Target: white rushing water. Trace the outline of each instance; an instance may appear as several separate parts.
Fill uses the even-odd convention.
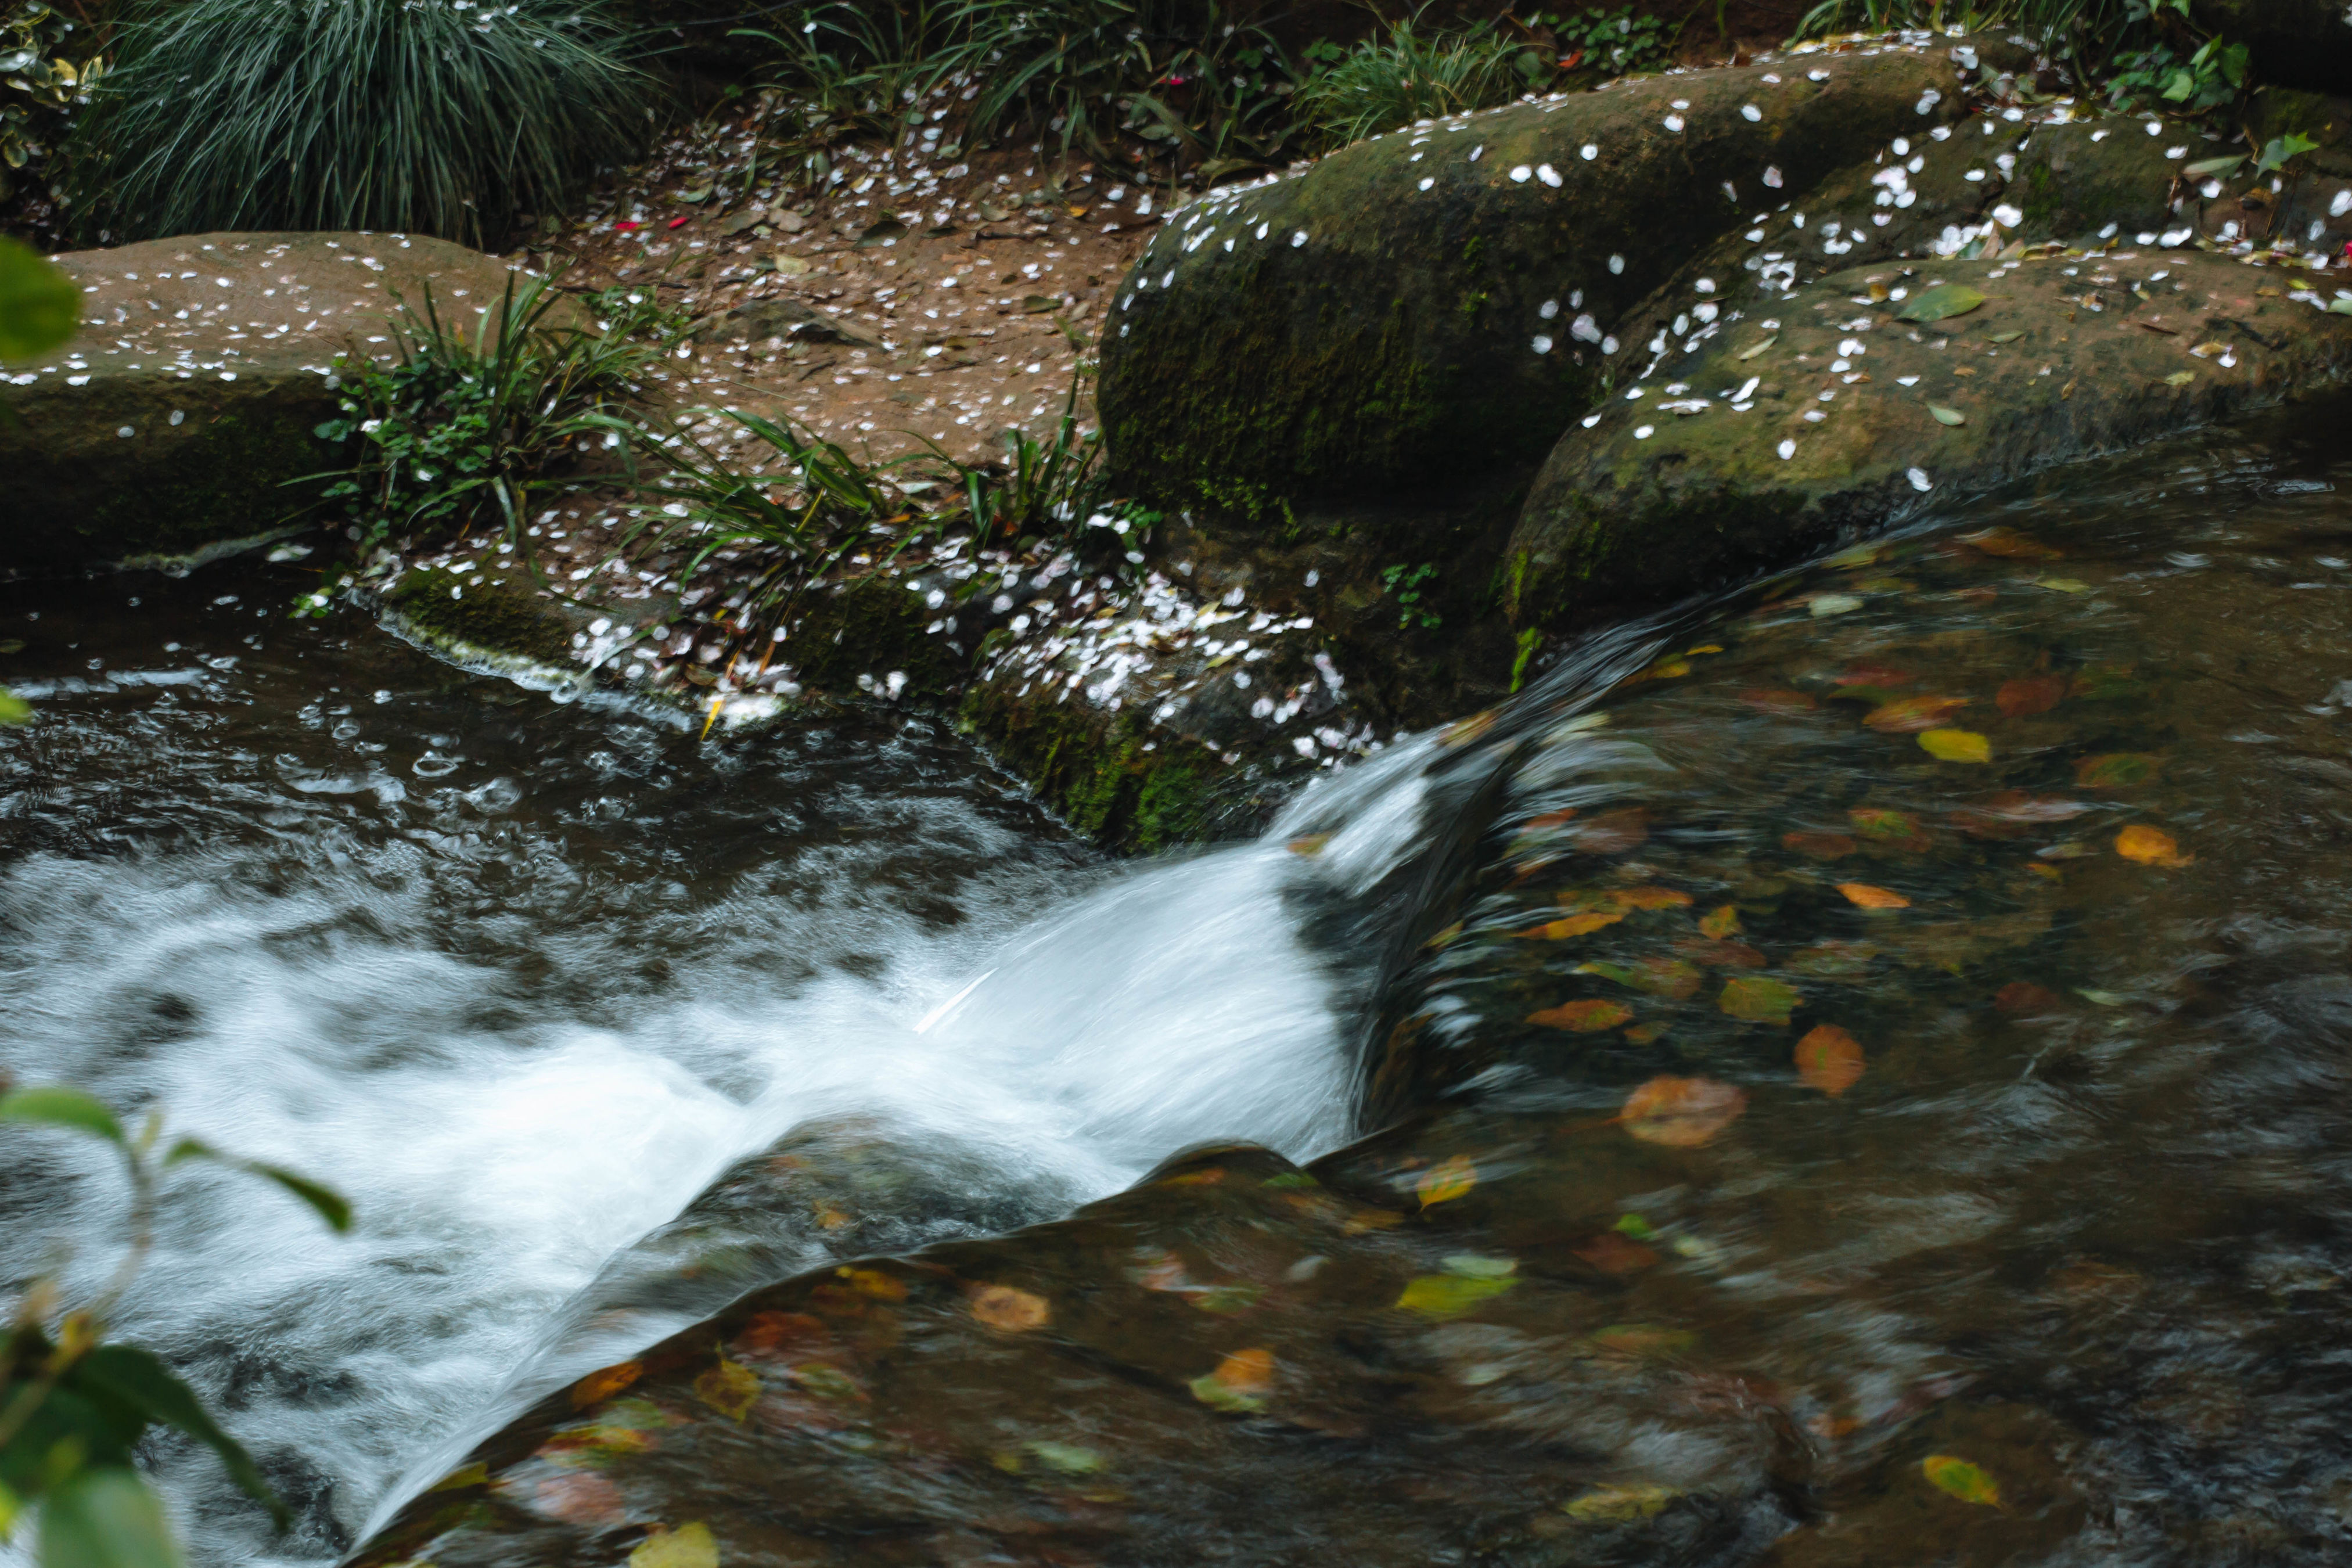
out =
[[[389,836],[356,856],[329,847],[302,878],[209,847],[105,860],[35,854],[0,872],[0,920],[16,954],[0,981],[0,1064],[25,1080],[75,1080],[122,1105],[161,1108],[173,1130],[319,1177],[352,1200],[358,1228],[339,1238],[276,1191],[203,1169],[174,1175],[155,1252],[116,1327],[183,1365],[304,1517],[294,1535],[274,1542],[205,1456],[165,1449],[158,1468],[200,1559],[318,1563],[342,1546],[588,1350],[550,1339],[566,1306],[621,1250],[678,1214],[729,1163],[824,1118],[870,1118],[916,1152],[933,1142],[976,1150],[1004,1184],[1077,1204],[1121,1188],[1172,1152],[1202,1140],[1256,1140],[1303,1161],[1349,1135],[1354,1066],[1341,1025],[1350,959],[1309,951],[1295,901],[1360,893],[1420,842],[1421,742],[1323,782],[1262,842],[1108,873],[1054,903],[1034,872],[966,883],[960,921],[943,929],[851,904],[740,889],[698,915],[703,948],[640,1005],[609,978],[635,961],[629,923],[526,909],[488,920],[508,945],[552,953],[556,977],[535,988],[439,941],[432,835]],[[7,1131],[0,1221],[16,1282],[54,1266],[82,1287],[112,1266],[124,1192],[101,1152],[55,1134]],[[866,963],[763,971],[765,955],[837,946],[849,924]],[[1307,829],[1335,835],[1313,858],[1285,847]]]

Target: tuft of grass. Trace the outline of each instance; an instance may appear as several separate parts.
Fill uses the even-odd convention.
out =
[[[1101,433],[1082,431],[1076,411],[1085,375],[1076,374],[1052,435],[1041,441],[1017,426],[1006,431],[1007,458],[1002,468],[964,466],[932,448],[940,459],[954,468],[977,541],[982,544],[1013,542],[1025,536],[1048,537],[1076,534],[1092,508],[1098,484],[1097,468],[1104,452]]]
[[[1532,51],[1489,23],[1454,30],[1420,28],[1418,13],[1346,51],[1328,49],[1294,95],[1295,113],[1326,142],[1340,146],[1411,122],[1507,103],[1530,88],[1518,62]]]
[[[616,430],[643,375],[667,346],[636,334],[654,316],[614,320],[593,331],[562,319],[567,301],[550,278],[533,279],[519,288],[511,274],[499,304],[479,312],[474,331],[441,316],[428,289],[419,313],[404,304],[393,327],[393,363],[342,359],[343,416],[318,427],[321,439],[359,444],[327,498],[342,501],[367,523],[370,544],[390,534],[472,523],[493,516],[512,531],[524,518],[530,490],[587,450],[625,447]],[[619,290],[598,303],[626,310]]]
[[[949,30],[940,7],[926,0],[875,6],[836,0],[790,14],[783,29],[736,28],[734,36],[760,38],[775,47],[778,58],[769,76],[776,104],[765,129],[766,152],[781,155],[798,184],[823,185],[835,171],[835,149],[845,141],[874,140],[896,145],[913,142],[926,111],[923,106],[948,67]]]
[[[75,127],[66,186],[83,227],[119,240],[215,230],[349,229],[427,233],[489,248],[525,214],[554,212],[596,173],[635,157],[650,132],[656,94],[654,79],[628,58],[620,28],[602,0],[524,0],[478,5],[453,0],[154,0],[123,31],[116,60]]]
[[[695,435],[690,414],[678,432],[663,437],[637,428],[631,433],[652,448],[647,457],[667,467],[649,492],[666,504],[640,520],[618,543],[620,552],[644,555],[683,547],[688,557],[676,574],[683,581],[721,550],[749,554],[754,564],[736,621],[748,628],[784,625],[803,593],[877,534],[900,531],[880,559],[887,562],[947,519],[920,515],[890,477],[897,470],[930,465],[923,453],[868,465],[792,418],[774,419],[730,408],[719,413],[768,448],[768,456],[747,470],[735,457]]]

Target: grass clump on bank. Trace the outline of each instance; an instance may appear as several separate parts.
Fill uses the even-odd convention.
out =
[[[216,230],[354,229],[430,234],[488,247],[528,214],[554,212],[595,174],[635,157],[652,130],[656,82],[629,58],[621,28],[597,0],[526,0],[479,5],[456,0],[179,0],[150,6],[125,27],[115,61],[71,137],[66,188],[86,233],[115,241]]]

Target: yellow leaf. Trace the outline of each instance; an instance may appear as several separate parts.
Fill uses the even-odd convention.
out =
[[[631,1360],[588,1374],[572,1386],[570,1397],[574,1408],[584,1408],[628,1387],[643,1374],[644,1367],[641,1362]]]
[[[1689,906],[1693,901],[1689,894],[1658,886],[1610,890],[1608,896],[1611,900],[1628,910],[1652,910]]]
[[[1766,339],[1740,354],[1738,358],[1743,362],[1752,360],[1772,348],[1777,342],[1777,335]]]
[[[1676,1489],[1654,1485],[1629,1486],[1601,1486],[1561,1505],[1562,1511],[1580,1521],[1619,1523],[1654,1517],[1664,1510],[1679,1493]]]
[[[2120,855],[2137,863],[2169,868],[2178,868],[2191,864],[2195,857],[2180,855],[2174,837],[2159,830],[2140,824],[2124,828],[2118,835],[2114,847]]]
[[[1626,911],[1621,908],[1573,915],[1532,928],[1521,935],[1546,940],[1564,940],[1590,933],[1622,921]]]
[[[1484,1300],[1510,1289],[1515,1282],[1507,1277],[1471,1276],[1450,1273],[1417,1277],[1408,1282],[1394,1305],[1427,1317],[1443,1320],[1460,1316]]]
[[[1476,1166],[1465,1157],[1457,1154],[1423,1173],[1414,1184],[1423,1208],[1460,1198],[1474,1189],[1477,1181]]]
[[[1997,1483],[1986,1471],[1974,1464],[1948,1455],[1932,1455],[1923,1460],[1922,1468],[1928,1481],[1938,1489],[1965,1502],[1999,1508],[2000,1497]]]
[[[1983,734],[1953,729],[1931,730],[1917,736],[1922,748],[1939,760],[1956,763],[1981,763],[1990,762],[1991,753],[1989,740]]]
[[[717,1544],[707,1523],[695,1521],[676,1529],[661,1530],[640,1542],[631,1552],[627,1560],[628,1568],[719,1568],[719,1557]]]
[[[1216,1408],[1240,1413],[1260,1409],[1272,1390],[1276,1361],[1271,1350],[1257,1348],[1236,1352],[1224,1357],[1214,1371],[1192,1380],[1189,1386],[1195,1397]]]
[[[971,1297],[971,1310],[975,1319],[989,1327],[1008,1332],[1024,1332],[1043,1326],[1050,1321],[1050,1304],[1041,1297],[1011,1286],[994,1285],[982,1288]]]
[[[836,1269],[836,1273],[858,1294],[878,1300],[899,1301],[906,1300],[908,1292],[904,1281],[891,1275],[872,1268],[853,1268],[845,1267]]]
[[[1737,908],[1729,903],[1716,909],[1701,919],[1699,928],[1704,935],[1720,941],[1738,932],[1741,928]]]
[[[721,1358],[715,1366],[697,1376],[692,1388],[698,1398],[730,1419],[740,1423],[761,1392],[761,1379],[747,1365]]]
[[[1300,837],[1289,842],[1286,847],[1293,853],[1305,858],[1311,858],[1318,854],[1328,844],[1333,836],[1328,833]]]
[[[1840,884],[1837,889],[1850,902],[1861,908],[1872,910],[1897,910],[1910,907],[1910,901],[1902,895],[1888,889],[1858,882]]]

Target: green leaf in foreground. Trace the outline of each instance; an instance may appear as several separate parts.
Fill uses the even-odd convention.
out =
[[[93,1350],[76,1365],[74,1381],[131,1406],[149,1418],[174,1426],[214,1450],[236,1485],[268,1508],[281,1530],[290,1522],[290,1514],[268,1484],[246,1450],[210,1417],[192,1390],[151,1352],[123,1344],[106,1344]]]
[[[1948,426],[1960,426],[1967,424],[1967,416],[1960,412],[1947,406],[1931,403],[1927,405],[1932,416],[1939,423]]]
[[[111,1111],[99,1100],[79,1090],[60,1086],[42,1086],[19,1090],[0,1099],[0,1121],[76,1129],[122,1145],[125,1141],[123,1131]]]
[[[275,1183],[314,1210],[331,1228],[341,1234],[349,1231],[352,1217],[348,1201],[328,1187],[279,1166],[224,1156],[198,1139],[183,1138],[174,1144],[165,1162],[167,1167],[194,1158],[212,1161]]]
[[[0,688],[0,725],[21,725],[30,722],[33,717],[33,710],[30,705],[4,688]]]
[[[37,1560],[44,1568],[180,1568],[181,1559],[159,1500],[132,1470],[111,1466],[80,1472],[42,1499]]]
[[[0,238],[0,361],[26,359],[47,352],[68,342],[79,322],[81,292],[71,278],[29,248],[13,240]]]
[[[1929,323],[1968,314],[1985,305],[1987,297],[1973,288],[1960,284],[1946,284],[1927,289],[1910,300],[1895,317],[1899,321],[1919,323]]]

